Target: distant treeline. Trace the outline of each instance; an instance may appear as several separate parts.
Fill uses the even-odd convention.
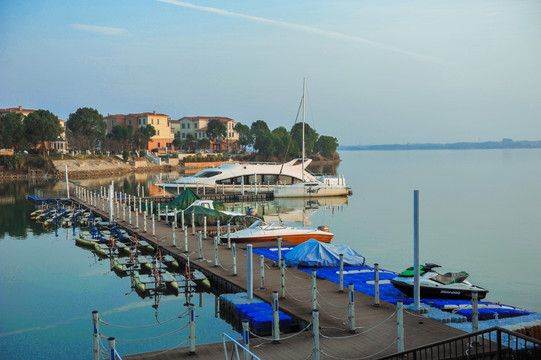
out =
[[[424,144],[399,144],[377,145],[365,145],[343,146],[339,146],[338,150],[458,150],[481,149],[516,149],[541,148],[541,140],[537,141],[514,141],[510,139],[504,139],[498,142],[497,141],[479,142],[474,143],[468,142],[463,142],[447,144],[434,144],[430,143]]]

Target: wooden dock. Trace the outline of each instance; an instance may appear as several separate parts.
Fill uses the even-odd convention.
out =
[[[375,359],[381,356],[397,353],[397,331],[396,306],[382,301],[380,306],[374,306],[374,297],[355,291],[355,323],[358,328],[355,334],[349,333],[347,325],[347,311],[348,293],[346,284],[344,293],[338,292],[338,285],[329,281],[317,279],[318,297],[318,308],[320,316],[321,359]],[[152,236],[152,224],[147,217],[147,232],[143,231],[143,215],[138,215],[140,229],[135,229],[135,215],[132,211],[132,226],[127,222],[115,217],[114,221],[120,226],[155,244],[181,261],[186,261],[188,254],[192,266],[202,271],[209,279],[214,286],[230,292],[247,290],[247,259],[246,244],[238,244],[237,249],[237,263],[238,275],[234,277],[232,271],[233,263],[232,252],[226,245],[220,245],[218,251],[219,266],[214,266],[214,243],[211,237],[202,241],[202,252],[204,260],[198,260],[198,236],[192,234],[192,229],[188,227],[188,252],[184,253],[184,234],[180,229],[176,229],[176,247],[173,246],[171,225],[166,225],[164,221],[155,223],[155,236]],[[299,334],[281,334],[282,340],[277,344],[272,343],[270,339],[254,337],[250,339],[250,348],[260,359],[295,359],[304,360],[313,357],[313,336],[311,327]],[[299,320],[299,325],[312,323],[311,292],[311,280],[310,275],[295,268],[288,268],[286,272],[286,291],[285,298],[279,300],[280,310]],[[404,311],[404,342],[406,350],[441,341],[464,334],[462,331],[425,317]],[[222,343],[197,345],[195,354],[189,354],[188,348],[179,348],[164,352],[152,352],[126,356],[122,354],[124,359],[147,359],[158,360],[188,357],[196,359],[219,359],[224,357],[224,349]],[[271,303],[273,291],[278,291],[280,287],[280,271],[271,260],[266,259],[264,289],[259,289],[260,281],[259,256],[254,255],[254,296]],[[75,197],[71,199],[89,208],[104,218],[108,218],[107,214],[83,202]],[[275,246],[277,244],[259,243],[253,247]],[[462,349],[457,349],[458,353],[462,354]]]

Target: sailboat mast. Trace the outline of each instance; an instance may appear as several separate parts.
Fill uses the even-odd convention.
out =
[[[302,179],[303,183],[305,181],[304,174],[305,151],[305,94],[306,82],[306,78],[304,78],[303,83],[303,95],[302,99],[303,107],[303,112],[302,133]]]

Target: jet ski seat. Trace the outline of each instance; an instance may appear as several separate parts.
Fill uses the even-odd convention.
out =
[[[447,285],[463,282],[469,275],[467,272],[463,271],[454,273],[449,272],[444,274],[443,275],[438,273],[438,275],[432,278],[436,281],[442,284]]]

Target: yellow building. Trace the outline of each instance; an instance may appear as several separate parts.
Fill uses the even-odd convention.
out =
[[[207,137],[208,124],[210,120],[216,119],[221,121],[227,128],[225,139],[220,139],[211,143],[212,149],[220,151],[234,149],[238,148],[238,144],[239,134],[234,129],[236,121],[227,117],[215,116],[211,117],[199,116],[194,117],[184,117],[175,121],[174,130],[180,133],[180,140],[185,141],[188,134],[191,134],[196,141]]]

